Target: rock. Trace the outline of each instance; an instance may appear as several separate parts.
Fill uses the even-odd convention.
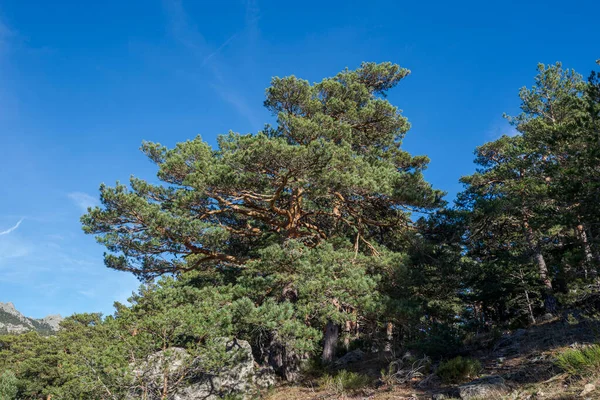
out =
[[[37,331],[42,333],[49,334],[58,331],[60,322],[62,321],[62,317],[59,315],[53,315],[40,319],[29,318],[20,313],[11,302],[5,303],[0,302],[0,333],[4,332],[9,333],[24,333],[30,331]]]
[[[166,350],[157,352],[149,356],[146,361],[135,367],[134,366],[133,372],[134,378],[142,380],[146,382],[153,382],[160,379],[163,374],[163,366],[167,365],[167,370],[171,379],[175,378],[176,375],[185,374],[184,368],[190,365],[190,356],[185,349],[177,347],[173,347]]]
[[[499,398],[502,394],[508,390],[508,389],[503,378],[497,375],[494,375],[478,379],[458,387],[459,396],[463,400],[477,399],[481,398],[490,399]]]
[[[58,331],[60,323],[64,320],[61,315],[57,314],[53,314],[55,315],[50,315],[43,318],[40,321],[45,324],[49,326],[50,326],[53,331]]]
[[[450,398],[445,395],[445,394],[442,393],[432,394],[432,400],[445,400]]]
[[[172,387],[172,400],[214,400],[229,396],[237,396],[241,398],[245,398],[254,392],[254,387],[268,387],[275,384],[275,373],[272,368],[267,367],[255,370],[254,361],[250,344],[243,340],[229,340],[224,338],[217,341],[234,360],[233,365],[223,368],[220,372],[212,374],[202,372],[202,360],[198,358],[194,359],[185,349],[177,347],[155,353],[148,357],[146,361],[134,368],[133,372],[138,388],[140,383],[154,393],[161,392],[165,366],[168,373],[168,381],[177,383],[177,387]],[[131,393],[130,400],[139,398],[139,393]]]
[[[364,358],[364,353],[362,350],[358,349],[347,353],[336,361],[335,361],[334,365],[337,367],[344,367],[348,365],[349,364],[354,363],[360,361]]]
[[[540,319],[541,322],[545,322],[553,320],[556,317],[551,313],[545,313]]]
[[[274,386],[277,382],[277,376],[273,368],[269,366],[270,367],[261,367],[256,370],[254,374],[254,384],[259,388],[268,388]]]
[[[253,358],[250,344],[246,341],[242,340],[235,340],[225,341],[224,339],[223,343],[226,347],[226,353],[237,352],[237,358],[234,366],[226,369],[217,375],[212,375],[204,374],[193,379],[194,383],[185,387],[174,396],[174,400],[215,400],[226,396],[237,395],[244,398],[252,391],[255,375]]]
[[[300,368],[305,357],[291,350],[279,336],[276,334],[270,337],[265,343],[264,348],[267,350],[258,355],[258,359],[262,361],[262,364],[271,366],[276,374],[284,378],[290,382],[294,382],[298,380],[300,376]]]
[[[596,389],[595,385],[590,383],[589,383],[584,386],[584,390],[578,395],[581,397],[583,397],[587,395]]]

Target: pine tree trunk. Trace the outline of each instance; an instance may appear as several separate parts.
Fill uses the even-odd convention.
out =
[[[525,288],[527,287],[526,283],[524,279],[524,274],[522,270],[520,270],[519,273],[519,277],[523,286],[524,293],[528,309],[531,322],[534,324],[536,323],[536,319],[535,318],[531,301],[529,294],[529,291]]]
[[[544,259],[543,255],[538,247],[534,251],[534,259],[538,267],[539,273],[543,283],[546,289],[552,291],[553,289],[552,284],[550,279],[549,279],[547,266]]]
[[[581,241],[584,252],[585,258],[585,277],[588,278],[588,270],[594,276],[596,275],[595,270],[593,267],[594,261],[594,257],[590,241],[586,230],[584,225],[581,222],[577,227],[578,236]]]
[[[345,322],[344,335],[344,348],[348,351],[350,347],[351,337],[352,332],[355,331],[356,324],[352,321],[347,321]]]
[[[534,315],[532,306],[529,295],[529,293],[525,288],[524,292],[527,304],[530,317],[532,323],[535,324],[536,322],[535,316]]]
[[[548,290],[552,291],[553,289],[551,281],[549,277],[548,269],[544,258],[539,245],[535,242],[534,234],[532,229],[528,222],[527,218],[525,218],[524,223],[526,238],[531,252],[532,251],[534,260],[537,264],[540,277],[544,285]]]
[[[554,296],[552,283],[549,277],[548,269],[540,247],[536,241],[534,235],[533,230],[529,224],[527,216],[525,216],[523,221],[525,230],[526,239],[528,243],[530,250],[533,254],[533,258],[537,265],[539,274],[544,287],[544,308],[547,313],[554,314],[557,307],[557,302]]]
[[[385,352],[390,352],[392,351],[393,333],[393,324],[390,322],[388,322],[386,328],[386,343],[384,349]]]
[[[325,332],[322,359],[323,363],[328,363],[332,362],[335,356],[335,350],[337,345],[339,333],[339,326],[330,321],[326,324]]]

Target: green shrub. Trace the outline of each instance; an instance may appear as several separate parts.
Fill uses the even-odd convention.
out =
[[[441,362],[435,374],[445,383],[460,383],[472,379],[480,373],[482,368],[480,362],[477,360],[458,356],[449,360]]]
[[[320,358],[312,358],[301,364],[301,370],[300,368],[301,373],[304,378],[312,379],[316,379],[323,376],[327,371],[326,365],[324,365]]]
[[[17,397],[18,385],[18,381],[16,377],[13,372],[8,370],[3,372],[0,376],[0,400],[15,400]]]
[[[577,376],[589,375],[597,372],[600,368],[600,345],[595,344],[593,345],[577,349],[570,349],[565,351],[558,356],[555,363],[560,368],[570,375]]]
[[[423,332],[421,337],[409,344],[409,348],[414,349],[421,353],[425,354],[434,359],[439,359],[454,353],[462,346],[462,338],[460,332],[449,326],[442,324],[433,324],[430,328]]]
[[[328,374],[320,378],[318,382],[321,388],[336,395],[340,395],[349,392],[353,392],[364,388],[368,386],[372,383],[372,379],[369,376],[358,373],[342,370],[333,376]]]

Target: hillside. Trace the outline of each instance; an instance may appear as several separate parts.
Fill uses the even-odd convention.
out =
[[[409,363],[394,376],[388,373],[390,363],[401,361],[402,357],[390,353],[367,354],[341,367],[349,373],[340,375],[341,370],[330,369],[325,376],[307,377],[298,384],[286,385],[273,390],[265,397],[269,400],[287,400],[362,399],[377,400],[400,399],[422,400],[429,399],[466,399],[471,400],[488,399],[507,400],[552,399],[556,400],[579,399],[599,399],[597,367],[591,373],[583,373],[585,362],[578,364],[579,372],[573,375],[557,365],[557,360],[564,354],[577,349],[587,348],[597,342],[600,325],[596,319],[581,318],[577,319],[567,313],[565,317],[557,317],[526,328],[504,333],[499,337],[484,335],[475,338],[461,350],[462,358],[477,360],[481,366],[481,371],[459,382],[443,383],[439,376],[439,360],[407,380],[408,372],[417,364]]]
[[[50,315],[41,319],[37,319],[26,317],[18,311],[12,303],[4,303],[0,302],[0,333],[23,333],[29,331],[36,331],[43,334],[50,334],[57,331],[63,318],[59,315]]]

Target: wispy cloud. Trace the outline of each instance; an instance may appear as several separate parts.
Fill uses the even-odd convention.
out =
[[[99,203],[98,199],[86,193],[80,192],[72,192],[67,195],[78,207],[84,211],[87,211],[88,208],[97,206]]]
[[[214,51],[204,58],[203,63],[202,61],[202,66],[206,65],[208,61],[216,55],[224,48],[234,39],[238,36],[238,32],[230,37],[224,42]]]
[[[246,25],[244,29],[231,35],[216,48],[208,44],[204,36],[193,23],[183,6],[181,0],[164,0],[164,7],[171,34],[175,40],[185,47],[197,61],[201,67],[207,68],[212,81],[209,86],[215,91],[217,95],[227,102],[242,116],[247,119],[253,129],[260,129],[261,125],[256,117],[256,111],[248,103],[244,95],[238,90],[239,84],[234,84],[224,73],[226,67],[220,64],[217,56],[229,45],[237,39],[242,39],[246,36],[255,36],[257,31],[258,9],[253,1],[249,1],[246,5]],[[195,76],[196,72],[184,74]]]
[[[0,269],[3,271],[0,277],[0,281],[5,280],[7,271],[3,269],[3,265],[11,260],[27,256],[31,253],[33,247],[28,243],[19,238],[14,238],[5,236],[0,239]]]
[[[255,111],[248,104],[243,97],[236,92],[231,90],[226,86],[213,84],[209,85],[214,89],[218,96],[234,107],[238,113],[246,118],[250,123],[252,127],[256,130],[260,128],[260,122],[256,116]]]
[[[14,226],[6,230],[0,232],[0,235],[5,235],[9,234],[18,228],[23,221],[23,218],[21,218]]]

